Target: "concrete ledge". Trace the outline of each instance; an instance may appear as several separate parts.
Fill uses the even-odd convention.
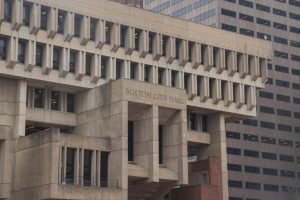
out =
[[[71,126],[76,126],[76,114],[74,113],[67,113],[63,112],[46,110],[42,109],[35,109],[27,108],[26,113],[26,120],[30,121],[39,122],[43,123],[60,125]]]
[[[210,135],[208,133],[192,131],[188,131],[187,134],[187,141],[190,142],[200,144],[205,144],[209,145],[210,143]]]
[[[162,167],[160,167],[159,170],[159,179],[165,180],[169,180],[176,181],[178,180],[178,175],[174,172],[166,168]]]
[[[148,178],[149,176],[149,174],[147,170],[137,165],[133,164],[128,164],[128,176],[137,177]]]

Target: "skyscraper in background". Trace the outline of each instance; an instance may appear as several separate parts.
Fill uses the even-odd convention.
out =
[[[112,1],[120,3],[125,4],[132,6],[139,7],[139,8],[143,8],[143,0],[110,0]]]
[[[300,72],[300,1],[294,0],[261,0],[257,1],[245,0],[144,0],[144,8],[153,11],[192,21],[228,31],[235,32],[251,37],[255,37],[273,42],[274,58],[268,66],[270,78],[265,90],[257,91],[258,99],[257,105],[258,117],[227,124],[227,144],[229,180],[229,190],[230,200],[300,200]]]

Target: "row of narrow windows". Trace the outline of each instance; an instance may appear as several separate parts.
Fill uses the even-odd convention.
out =
[[[172,54],[170,49],[174,48],[174,59],[186,58],[183,60],[186,60],[182,65],[187,61],[192,62],[193,54],[195,48],[196,42],[188,41],[186,46],[184,39],[176,38],[166,35],[158,36],[157,33],[136,28],[132,28],[124,25],[118,25],[112,22],[104,21],[106,22],[93,18],[88,18],[87,22],[85,22],[85,16],[74,14],[74,24],[73,28],[74,33],[70,33],[77,37],[81,37],[85,36],[85,40],[98,41],[101,33],[104,34],[103,42],[107,44],[119,43],[118,45],[122,47],[126,47],[133,44],[132,48],[135,50],[145,52],[141,54],[153,53],[155,48],[156,53],[165,56]],[[57,33],[66,34],[66,28],[69,23],[67,20],[68,11],[58,10],[57,23]],[[41,6],[40,29],[48,31],[49,25],[50,15],[52,8],[44,6]],[[31,19],[34,6],[33,4],[25,1],[24,4],[24,8],[23,25],[29,25],[33,20]],[[208,45],[203,44],[201,48],[201,64],[207,65],[208,56],[207,51],[209,51]],[[14,1],[5,0],[5,16],[11,16],[11,9]],[[216,47],[213,47],[213,54],[214,60],[213,65],[215,65],[219,62],[220,48]],[[225,59],[230,59],[230,51],[225,52]],[[11,18],[5,17],[5,21],[11,21]],[[89,32],[85,34],[86,28],[89,28]],[[133,34],[133,41],[131,42],[131,34]],[[156,45],[161,44],[161,49]],[[228,67],[227,61],[224,68]],[[88,26],[83,25],[88,22]],[[148,43],[146,46],[144,41]],[[180,50],[186,48],[185,51]],[[99,29],[104,29],[103,32]],[[156,41],[161,40],[160,43]],[[174,40],[174,47],[172,44]],[[39,51],[41,51],[40,47]]]

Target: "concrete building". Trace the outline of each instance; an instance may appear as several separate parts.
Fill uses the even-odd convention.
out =
[[[112,1],[128,5],[133,6],[140,8],[143,8],[143,0],[110,0]]]
[[[228,180],[226,144],[225,120],[246,118],[256,116],[256,90],[264,87],[268,77],[268,61],[271,57],[272,51],[271,43],[186,21],[105,0],[2,0],[0,4],[0,189],[0,199],[19,200],[106,200],[181,199],[186,198],[190,200],[203,199],[228,200]]]
[[[144,0],[144,8],[150,10],[214,27],[273,42],[273,50],[274,58],[269,65],[270,78],[265,89],[258,92],[258,117],[234,123],[227,124],[228,163],[229,175],[229,192],[231,200],[269,200],[300,199],[300,127],[299,123],[300,113],[300,0],[266,0],[262,1],[244,0],[183,0],[179,1],[167,0]]]

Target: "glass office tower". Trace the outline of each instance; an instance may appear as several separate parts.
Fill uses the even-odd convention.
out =
[[[257,105],[258,117],[239,121],[232,120],[227,123],[228,164],[229,180],[229,200],[267,200],[300,199],[300,72],[300,1],[294,0],[261,0],[257,1],[245,0],[144,0],[144,8],[153,11],[192,21],[225,30],[242,34],[251,37],[272,41],[274,57],[269,65],[269,79],[264,90],[257,91],[258,99]]]

